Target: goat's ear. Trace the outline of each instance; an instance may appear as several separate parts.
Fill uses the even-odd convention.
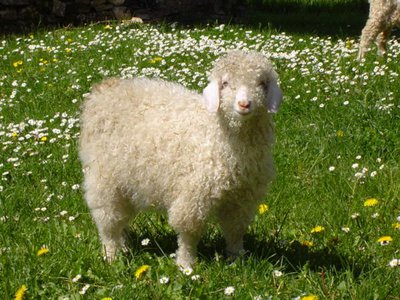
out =
[[[267,99],[266,98],[267,109],[269,113],[277,113],[281,104],[283,98],[283,94],[282,91],[275,80],[272,80],[269,84],[268,86]]]
[[[212,80],[205,88],[203,91],[203,102],[205,106],[209,112],[217,112],[219,107],[220,97],[220,89],[219,82],[216,80]]]

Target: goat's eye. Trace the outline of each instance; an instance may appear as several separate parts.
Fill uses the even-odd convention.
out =
[[[226,88],[228,85],[228,81],[223,81],[222,84],[222,88]]]

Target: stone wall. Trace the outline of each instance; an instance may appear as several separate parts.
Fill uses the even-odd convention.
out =
[[[0,30],[20,26],[36,27],[39,24],[58,24],[79,23],[96,20],[113,19],[129,19],[133,17],[138,17],[145,20],[163,18],[171,15],[175,16],[180,14],[193,16],[211,12],[217,14],[223,11],[229,12],[238,0],[0,0]]]
[[[100,19],[109,18],[124,19],[132,17],[129,8],[125,4],[126,0],[0,0],[0,20],[2,23],[25,22],[38,22],[50,23],[59,21],[62,19],[69,21],[95,17]]]

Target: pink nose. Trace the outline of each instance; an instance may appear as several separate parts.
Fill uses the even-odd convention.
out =
[[[248,109],[250,106],[250,102],[246,100],[241,100],[237,102],[239,103],[238,104],[240,108],[244,109]]]

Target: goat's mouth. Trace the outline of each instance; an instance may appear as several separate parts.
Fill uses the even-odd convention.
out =
[[[235,112],[240,115],[242,116],[246,116],[250,114],[251,112],[251,110],[249,109],[235,109]]]
[[[251,102],[247,101],[244,102],[240,101],[234,107],[235,112],[243,116],[249,115],[252,111],[252,107]]]

